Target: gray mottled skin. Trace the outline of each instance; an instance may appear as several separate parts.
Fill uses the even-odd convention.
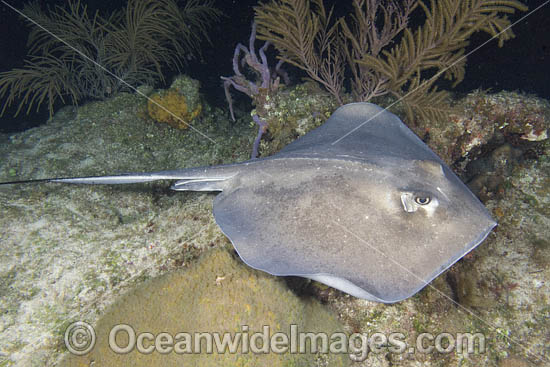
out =
[[[48,180],[53,182],[108,184],[144,182],[162,179],[178,179],[172,189],[184,191],[222,191],[214,200],[214,216],[219,226],[232,242],[242,259],[250,266],[277,275],[295,275],[314,279],[358,297],[381,302],[396,302],[411,296],[481,242],[496,224],[481,203],[441,160],[393,114],[369,103],[354,103],[339,108],[324,125],[300,138],[275,155],[268,158],[230,165],[141,174]]]

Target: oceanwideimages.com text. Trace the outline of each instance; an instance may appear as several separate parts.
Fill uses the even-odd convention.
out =
[[[272,332],[270,326],[264,325],[261,330],[252,330],[246,325],[242,325],[239,332],[181,332],[173,334],[165,332],[136,332],[132,326],[125,324],[118,324],[110,330],[108,343],[111,350],[119,355],[134,352],[145,354],[158,353],[194,354],[253,353],[258,354],[277,353],[281,354],[288,353],[346,353],[355,361],[365,360],[369,353],[381,353],[385,352],[398,353],[442,353],[477,354],[485,352],[485,336],[480,333],[440,333],[436,335],[428,333],[420,333],[412,344],[408,343],[405,334],[400,332],[388,333],[357,333],[349,334],[342,332],[332,333],[301,331],[296,324],[291,324],[288,332]],[[87,340],[95,342],[95,333],[87,339],[84,337],[94,331],[86,323],[86,334],[77,329],[65,334],[65,341],[69,350],[77,354],[82,354],[83,348],[76,350],[75,345],[86,346],[86,352],[94,348]]]

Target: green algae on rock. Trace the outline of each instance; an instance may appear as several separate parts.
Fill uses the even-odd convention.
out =
[[[269,366],[343,366],[349,363],[348,354],[291,353],[288,347],[284,350],[281,343],[276,349],[272,343],[267,350],[266,339],[254,341],[254,333],[263,333],[267,325],[271,341],[275,333],[282,332],[289,337],[291,325],[296,325],[297,331],[329,334],[342,331],[342,327],[331,314],[312,298],[299,297],[287,288],[283,280],[249,268],[224,249],[217,249],[209,252],[190,269],[177,271],[163,275],[143,284],[121,298],[96,324],[97,345],[89,354],[84,356],[69,355],[60,365],[65,366],[89,365],[93,360],[97,366]],[[165,354],[157,350],[149,354],[139,352],[135,349],[126,354],[116,354],[109,345],[109,334],[115,325],[129,324],[137,335],[147,331],[156,337],[161,333],[167,333],[175,338],[171,346],[176,345],[177,334],[181,333],[182,342],[180,350],[168,346]],[[226,348],[221,354],[216,346],[215,333],[223,340],[225,333],[240,334],[241,338],[235,353]],[[118,332],[115,339],[120,348],[128,345],[128,332]],[[212,353],[208,353],[208,336],[199,337],[197,333],[207,333],[214,339]],[[197,339],[201,348],[196,347]],[[154,341],[146,346],[154,345]]]
[[[311,130],[323,124],[326,120],[338,106],[336,102],[327,94],[317,89],[315,85],[310,83],[304,83],[294,87],[282,90],[270,96],[266,96],[265,100],[257,102],[255,109],[250,112],[252,116],[258,113],[267,123],[267,133],[260,143],[260,152],[262,157],[273,155],[290,143]]]

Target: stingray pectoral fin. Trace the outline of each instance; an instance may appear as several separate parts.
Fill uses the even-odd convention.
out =
[[[370,293],[348,280],[343,278],[337,277],[327,274],[318,274],[314,275],[310,275],[304,276],[308,278],[327,285],[336,289],[338,289],[355,297],[372,301],[384,303],[391,303],[396,302],[380,298]]]
[[[216,191],[223,191],[224,187],[227,183],[227,178],[207,178],[209,179],[186,180],[182,180],[178,181],[173,185],[171,187],[172,190],[179,191],[207,191],[211,192]]]

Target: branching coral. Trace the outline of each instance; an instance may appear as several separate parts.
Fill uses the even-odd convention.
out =
[[[341,103],[341,96],[343,85],[343,65],[344,59],[340,45],[343,40],[338,30],[338,24],[330,25],[332,11],[327,15],[322,0],[282,0],[255,7],[259,38],[272,42],[280,53],[280,59],[305,71],[309,77],[322,85]]]
[[[258,27],[258,38],[272,42],[280,53],[280,59],[305,71],[309,77],[322,85],[341,103],[343,87],[349,77],[354,100],[367,101],[374,97],[389,94],[403,100],[409,118],[416,114],[423,118],[441,117],[444,112],[441,106],[447,94],[434,88],[434,82],[442,75],[456,84],[464,78],[465,50],[473,33],[482,31],[498,39],[500,45],[513,36],[508,18],[504,14],[527,9],[525,5],[515,0],[430,0],[429,4],[420,0],[353,0],[353,13],[335,20],[331,18],[332,10],[327,13],[321,0],[274,0],[255,8]],[[420,8],[424,14],[425,24],[416,29],[408,28],[408,20],[414,10]]]
[[[207,38],[206,31],[209,24],[220,16],[220,12],[212,7],[212,1],[189,0],[183,8],[179,8],[176,0],[128,0],[127,7],[104,18],[97,12],[91,17],[79,0],[69,0],[66,8],[58,6],[45,12],[39,6],[37,2],[27,4],[22,12],[33,27],[29,37],[29,55],[25,67],[0,73],[0,98],[6,98],[1,114],[13,103],[17,104],[17,115],[26,104],[28,114],[34,105],[38,109],[46,100],[51,115],[56,101],[76,103],[85,98],[105,98],[119,91],[145,83],[153,84],[163,80],[162,67],[179,68],[185,64],[185,59],[199,52],[200,38]]]
[[[265,52],[271,43],[265,42],[258,52],[260,59],[256,54],[255,48],[256,34],[256,23],[252,23],[252,28],[251,35],[249,39],[249,47],[247,48],[239,42],[234,50],[233,65],[234,76],[228,77],[222,77],[226,99],[227,99],[232,119],[235,121],[235,118],[232,104],[232,100],[229,89],[232,86],[237,90],[253,98],[263,92],[274,92],[279,88],[280,78],[279,74],[286,78],[286,74],[280,70],[282,59],[271,71]],[[252,81],[247,80],[246,76],[240,70],[239,63],[246,66],[256,74],[256,80]],[[240,54],[244,55],[242,61]]]
[[[265,52],[271,43],[265,42],[258,52],[260,59],[255,52],[256,30],[256,23],[253,23],[248,48],[239,43],[235,49],[233,60],[233,70],[235,75],[228,77],[220,77],[224,82],[225,95],[228,102],[232,119],[235,120],[231,95],[229,89],[231,86],[237,90],[246,94],[251,98],[259,111],[253,115],[253,120],[258,126],[258,132],[254,143],[251,157],[255,159],[258,155],[258,150],[260,141],[269,124],[262,117],[263,102],[269,99],[279,88],[281,75],[288,84],[288,78],[285,72],[280,69],[282,59],[272,70],[269,65]],[[241,71],[239,65],[246,66],[256,75],[256,80],[250,81]],[[242,61],[240,54],[244,55]]]
[[[426,21],[423,26],[415,30],[405,29],[401,42],[390,50],[383,53],[384,57],[377,57],[367,54],[357,63],[365,66],[386,77],[388,81],[387,90],[396,97],[404,99],[410,117],[413,112],[424,114],[438,115],[438,106],[446,96],[446,92],[438,91],[432,87],[437,78],[443,75],[447,79],[453,81],[454,86],[464,79],[466,58],[464,54],[470,36],[475,32],[483,31],[498,39],[499,46],[514,36],[511,30],[509,20],[501,13],[512,13],[516,10],[527,10],[525,6],[517,0],[466,0],[462,1],[446,0],[431,0],[429,7],[421,1],[417,2],[425,13]],[[431,73],[431,78],[423,78],[426,72]]]

